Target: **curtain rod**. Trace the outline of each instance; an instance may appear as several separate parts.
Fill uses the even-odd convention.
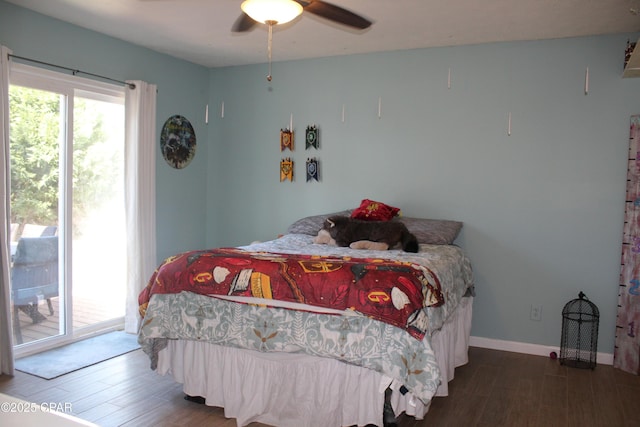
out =
[[[8,54],[9,57],[31,62],[47,66],[54,67],[66,70],[71,72],[74,76],[79,73],[98,78],[107,80],[121,84],[127,86],[131,89],[135,89],[136,88],[135,84],[122,81],[84,71],[54,64],[41,61],[12,54]]]

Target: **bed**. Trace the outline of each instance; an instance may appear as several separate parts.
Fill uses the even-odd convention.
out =
[[[151,368],[183,384],[185,395],[200,397],[205,404],[224,408],[225,417],[236,418],[239,427],[255,421],[276,426],[323,426],[382,425],[389,420],[389,407],[395,415],[404,413],[422,420],[434,396],[446,396],[456,367],[466,363],[473,304],[473,281],[470,261],[459,247],[453,244],[462,224],[455,221],[398,218],[419,238],[420,252],[358,250],[314,243],[314,239],[328,215],[318,215],[299,219],[280,238],[236,248],[219,248],[178,254],[162,262],[139,297],[142,320],[138,340],[151,362]]]

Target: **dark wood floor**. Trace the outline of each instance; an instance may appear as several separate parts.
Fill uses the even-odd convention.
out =
[[[450,397],[436,398],[425,420],[420,421],[401,415],[398,425],[402,427],[445,426],[545,426],[604,426],[640,426],[640,377],[622,372],[606,365],[598,365],[595,370],[567,368],[548,358],[471,347],[469,364],[457,369],[454,380],[450,384]],[[149,370],[147,357],[139,350],[48,381],[18,371],[15,377],[0,376],[0,392],[34,402],[70,403],[74,415],[105,427],[112,426],[142,427],[147,426],[189,426],[234,427],[235,420],[224,418],[222,409],[209,407],[185,401],[180,386],[167,377],[162,377]],[[264,427],[263,423],[252,423],[250,427]]]

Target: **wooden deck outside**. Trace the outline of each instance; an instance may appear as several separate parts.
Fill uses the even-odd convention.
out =
[[[108,222],[113,226],[119,223],[113,219],[119,217],[118,204],[111,204],[108,209],[94,212],[82,222],[81,227],[75,231],[78,235],[73,237],[72,269],[68,282],[74,284],[68,288],[73,296],[73,322],[71,326],[75,336],[80,329],[108,321],[124,317],[126,293],[126,255],[123,250],[125,239],[124,226],[112,228],[103,226]],[[38,306],[39,315],[36,322],[24,310],[18,310],[18,326],[13,328],[14,344],[24,344],[51,337],[61,335],[61,314],[60,307],[63,303],[63,299],[57,296],[50,299],[54,313],[50,313],[47,301],[40,299]],[[12,258],[16,253],[22,237],[44,237],[57,235],[57,225],[46,225],[26,224],[21,231],[18,224],[11,224],[11,250]],[[16,331],[19,328],[23,340],[17,340]],[[12,305],[12,319],[15,319],[13,310],[18,309]],[[107,268],[104,263],[105,258],[109,260]],[[40,293],[40,298],[48,294]],[[62,296],[62,285],[59,292]],[[62,271],[62,263],[58,268]]]
[[[46,301],[40,301],[39,306],[39,311],[46,319],[38,323],[34,323],[29,315],[18,309],[22,339],[22,343],[28,343],[41,339],[55,336],[60,334],[60,311],[59,306],[60,300],[59,296],[51,299],[53,310],[53,315],[50,315],[48,306]],[[90,297],[74,297],[73,329],[77,330],[81,328],[118,317],[118,310],[114,310],[114,307],[109,304],[104,304],[104,301],[98,301]],[[16,329],[14,326],[14,344],[19,344],[15,333]],[[16,308],[12,306],[12,310]]]

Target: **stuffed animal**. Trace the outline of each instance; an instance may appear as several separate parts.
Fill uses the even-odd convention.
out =
[[[367,240],[359,240],[361,241],[352,242],[349,246],[350,248],[355,249],[376,250],[383,251],[389,249],[389,244],[382,242],[375,242]]]
[[[354,244],[356,248],[361,248],[372,249],[371,244],[383,244],[388,245],[386,249],[395,247],[399,243],[404,251],[416,253],[419,249],[419,245],[417,239],[407,228],[403,223],[392,221],[363,221],[344,216],[334,216],[326,219],[323,225],[323,231],[325,229],[338,246],[349,246]]]
[[[387,250],[389,246],[383,242],[375,242],[364,240],[360,240],[362,241],[352,242],[349,246],[350,248],[355,249],[380,250]],[[314,239],[314,243],[319,244],[325,244],[335,246],[337,246],[336,242],[331,236],[328,231],[324,229],[319,230],[318,235]]]
[[[328,231],[323,228],[324,229],[320,229],[317,235],[314,239],[314,243],[319,244],[325,244],[329,245],[336,246],[336,242],[335,241],[331,236]]]

